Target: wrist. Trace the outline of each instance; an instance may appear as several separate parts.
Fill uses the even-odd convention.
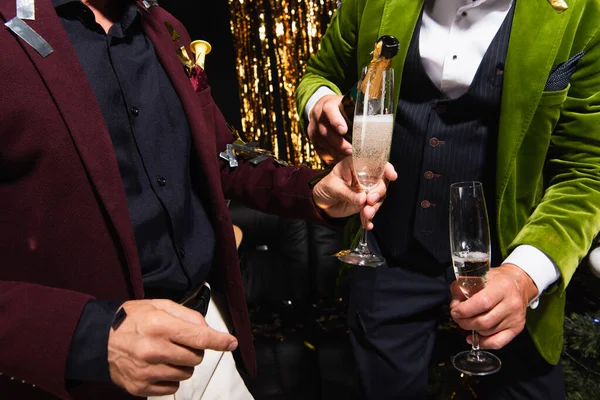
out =
[[[522,269],[518,266],[514,264],[509,263],[501,264],[501,268],[509,272],[518,288],[523,295],[528,304],[535,299],[538,295],[538,289],[535,283],[531,277]]]

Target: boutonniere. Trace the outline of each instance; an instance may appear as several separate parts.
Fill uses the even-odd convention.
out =
[[[197,40],[190,43],[190,48],[195,57],[194,64],[191,71],[190,80],[196,92],[202,91],[208,87],[208,83],[204,69],[205,57],[208,53],[209,54],[212,48],[208,42],[201,40]]]
[[[548,0],[549,2],[552,6],[557,12],[557,13],[561,13],[566,10],[568,9],[568,5],[565,0]]]
[[[190,45],[190,49],[194,55],[194,61],[189,55],[185,47],[179,43],[180,36],[169,21],[165,21],[165,25],[170,35],[172,40],[177,42],[178,46],[176,52],[193,87],[196,92],[199,92],[209,87],[204,69],[205,56],[211,51],[211,46],[208,42],[200,40],[193,41]]]

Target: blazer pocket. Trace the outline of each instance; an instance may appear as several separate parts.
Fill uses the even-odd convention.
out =
[[[564,89],[560,90],[550,91],[546,91],[542,92],[542,95],[540,101],[539,106],[554,106],[561,105],[565,102],[569,90],[571,85],[570,86],[570,82]]]
[[[213,100],[211,94],[211,88],[209,87],[199,92],[195,92],[198,99],[200,108],[205,108],[213,104]]]
[[[545,91],[557,91],[565,89],[568,85],[573,74],[576,71],[578,62],[583,56],[585,52],[580,52],[575,55],[565,62],[555,66],[551,70],[545,86]]]

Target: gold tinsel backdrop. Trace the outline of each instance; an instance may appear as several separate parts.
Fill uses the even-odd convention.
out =
[[[300,132],[299,119],[296,109],[295,90],[304,72],[309,57],[317,50],[320,39],[326,28],[337,5],[337,0],[229,0],[231,28],[237,59],[237,71],[240,90],[242,135],[245,140],[258,142],[260,147],[273,151],[278,158],[296,164],[303,164],[319,168],[320,162],[307,137]]]

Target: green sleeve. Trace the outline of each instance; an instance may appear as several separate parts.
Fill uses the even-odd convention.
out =
[[[544,175],[546,189],[540,203],[528,219],[526,224],[509,247],[509,251],[522,244],[530,244],[542,251],[554,261],[561,273],[558,290],[564,291],[582,258],[586,255],[600,227],[600,31],[596,31],[595,35],[587,44],[584,56],[579,60],[578,67],[572,78],[560,117],[551,138]]]
[[[357,82],[357,42],[359,18],[359,0],[345,0],[334,14],[326,31],[320,42],[319,49],[310,59],[305,73],[297,89],[296,95],[298,112],[301,117],[302,130],[304,130],[304,112],[306,104],[312,95],[319,87],[324,86],[328,87],[336,93],[341,94],[351,88]]]

